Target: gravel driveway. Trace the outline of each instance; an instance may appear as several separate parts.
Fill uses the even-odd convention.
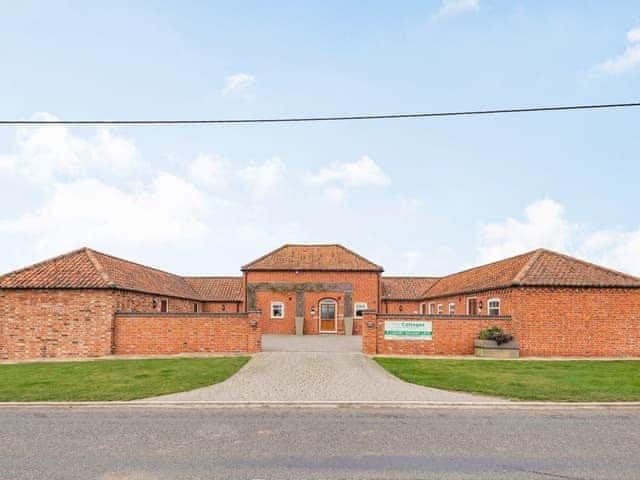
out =
[[[448,401],[460,402],[471,401],[505,401],[500,399],[470,394],[453,392],[410,384],[398,379],[387,372],[370,358],[359,353],[361,337],[334,336],[330,337],[312,336],[305,337],[264,335],[262,352],[253,356],[252,360],[235,375],[222,383],[186,392],[167,395],[145,400],[180,401]]]

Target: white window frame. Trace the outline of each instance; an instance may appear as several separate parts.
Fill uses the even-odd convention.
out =
[[[500,316],[501,312],[501,302],[500,298],[491,298],[487,300],[487,315],[490,316]],[[491,302],[497,302],[497,314],[495,314],[495,315],[491,313],[492,308],[491,306]]]
[[[365,302],[356,302],[353,304],[353,308],[354,318],[358,319],[362,319],[364,315],[360,314],[360,315],[357,314],[358,310],[367,310],[368,308],[367,303]],[[360,308],[357,307],[360,306]]]
[[[469,306],[470,300],[476,300],[476,306],[477,310],[476,315],[480,315],[481,313],[479,306],[478,299],[477,297],[467,297],[466,300],[466,314],[469,315],[470,315],[470,311]]]
[[[285,317],[285,303],[280,301],[272,301],[270,305],[270,318],[273,319],[284,319]],[[274,313],[274,306],[275,306],[277,305],[281,306],[281,315],[275,316]]]
[[[448,302],[448,315],[455,315],[455,309],[456,305],[454,302],[450,302],[449,304]]]
[[[438,304],[437,307],[437,314],[439,315],[444,315],[443,304]]]
[[[429,303],[428,310],[428,314],[431,315],[435,314],[435,303]]]
[[[425,315],[427,310],[426,307],[426,303],[420,303],[419,307],[419,311],[421,315]]]
[[[194,313],[201,313],[202,309],[202,307],[201,303],[198,302],[194,302],[193,307],[194,305]]]
[[[159,303],[159,309],[160,313],[168,313],[169,311],[169,299],[167,298],[160,298]],[[166,311],[163,311],[162,306],[163,302],[167,303],[166,304]]]

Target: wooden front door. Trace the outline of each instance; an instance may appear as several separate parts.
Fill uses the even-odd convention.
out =
[[[478,308],[477,299],[475,298],[470,298],[466,301],[468,301],[468,309],[467,314],[470,315],[477,315],[478,313]]]
[[[320,333],[335,333],[337,330],[337,305],[335,301],[331,300],[324,300],[320,302],[320,327],[319,329]]]

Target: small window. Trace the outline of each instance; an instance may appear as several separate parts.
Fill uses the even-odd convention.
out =
[[[420,305],[420,314],[423,315],[426,313],[426,304],[422,303]]]
[[[455,303],[449,303],[448,306],[448,314],[451,315],[455,315]]]
[[[200,311],[200,304],[198,303],[194,303],[193,306],[193,312],[195,313],[199,313]]]
[[[167,313],[168,311],[168,299],[161,299],[160,302],[160,312],[163,313]]]
[[[431,303],[429,304],[428,313],[431,315],[435,314],[435,303]]]
[[[437,313],[438,315],[442,315],[443,313],[443,306],[442,304],[438,304],[437,307]]]
[[[272,302],[271,305],[271,318],[279,319],[284,318],[284,303],[282,302]]]
[[[363,316],[363,311],[367,310],[367,303],[361,302],[358,302],[354,303],[354,317],[357,318],[362,318]]]
[[[487,314],[490,316],[499,316],[500,314],[500,299],[489,299],[487,303]]]

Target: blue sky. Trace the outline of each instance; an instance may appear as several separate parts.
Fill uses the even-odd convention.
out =
[[[438,275],[539,247],[548,247],[640,275],[639,161],[639,109],[626,110],[294,125],[158,127],[0,129],[0,271],[6,271],[85,245],[181,274],[236,274],[241,265],[283,243],[340,242],[386,267],[388,273]],[[0,116],[5,119],[230,118],[456,110],[523,106],[637,101],[640,84],[640,5],[635,1],[539,1],[439,0],[416,2],[210,2],[12,2],[4,5],[0,21]]]

